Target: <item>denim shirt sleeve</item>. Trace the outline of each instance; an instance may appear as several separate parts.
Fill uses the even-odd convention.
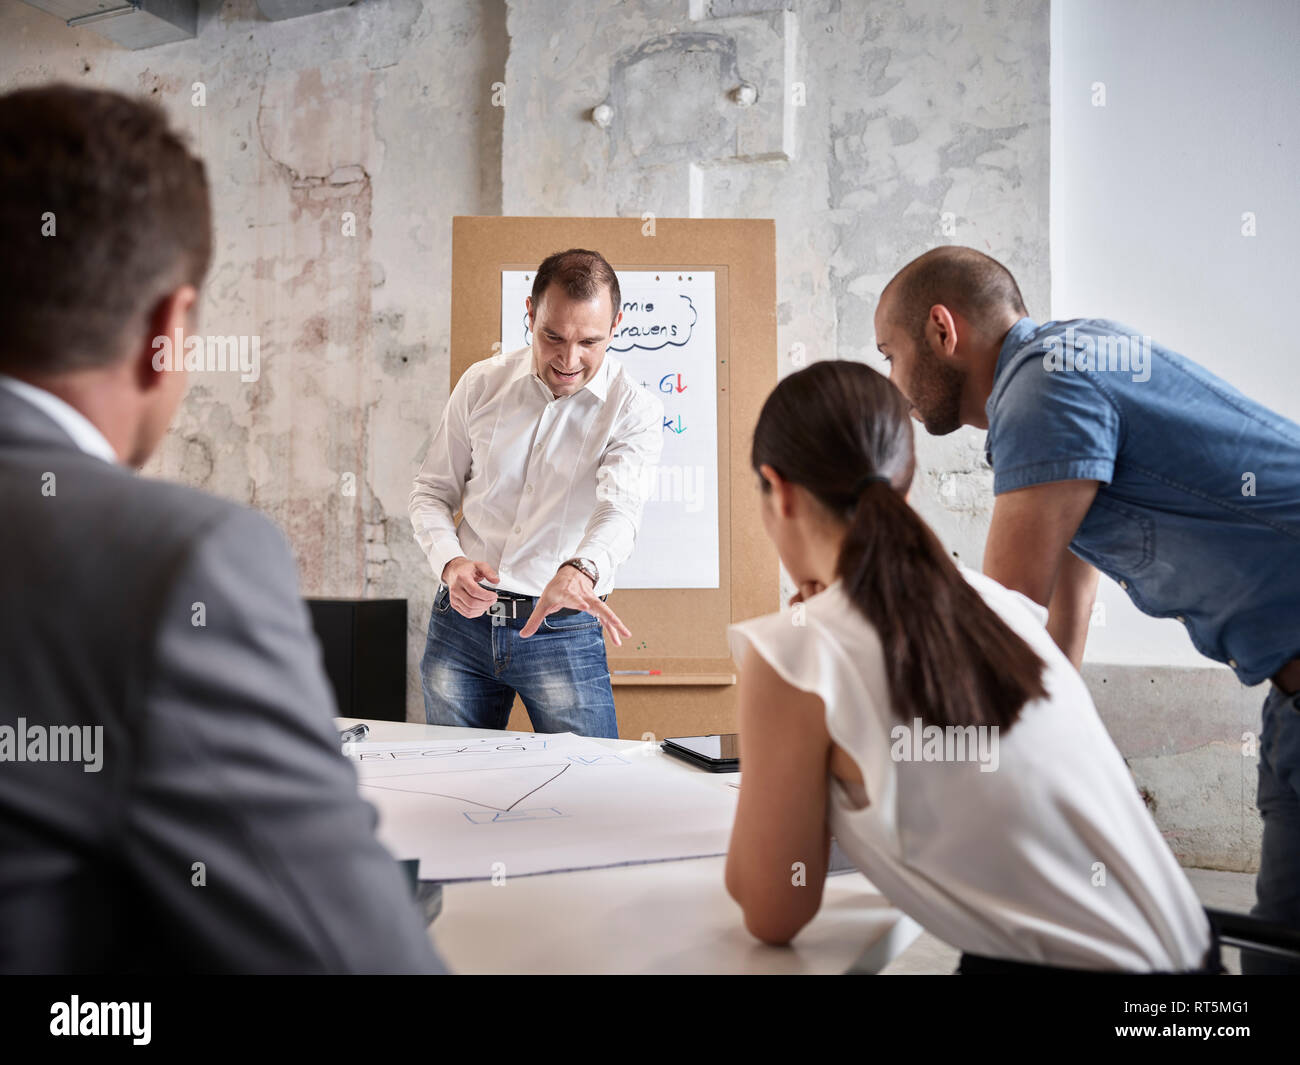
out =
[[[1088,479],[1111,483],[1123,426],[1117,408],[1089,373],[1047,369],[1040,354],[1023,357],[1007,370],[1012,375],[1001,391],[992,414],[986,447],[988,460],[994,469],[994,495],[1039,484],[1065,480]]]

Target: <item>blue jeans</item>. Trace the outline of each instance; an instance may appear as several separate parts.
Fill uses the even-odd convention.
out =
[[[1251,914],[1269,921],[1300,928],[1300,693],[1285,694],[1271,682],[1263,710],[1263,720],[1260,738],[1257,803],[1263,822],[1261,861],[1256,883],[1257,902]],[[1263,955],[1242,951],[1243,973],[1300,973],[1300,966]]]
[[[527,622],[527,614],[495,626],[489,614],[467,619],[451,606],[447,586],[440,583],[433,605],[421,669],[426,718],[428,724],[505,730],[516,692],[525,704],[534,731],[541,733],[571,732],[588,737],[618,738],[618,731],[601,622],[588,612],[544,619],[535,634],[525,639],[518,634]]]

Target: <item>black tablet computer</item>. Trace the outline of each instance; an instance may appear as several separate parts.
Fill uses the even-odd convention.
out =
[[[740,770],[739,758],[738,733],[686,737],[667,738],[660,745],[665,752],[706,770],[714,772],[735,772]]]

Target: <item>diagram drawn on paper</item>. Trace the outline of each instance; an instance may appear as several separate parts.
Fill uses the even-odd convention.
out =
[[[518,807],[571,768],[573,763],[566,763],[506,769],[461,769],[434,773],[420,772],[402,776],[385,776],[382,783],[366,783],[361,786],[378,790],[407,792],[453,800],[478,808],[461,812],[471,823],[478,824],[530,819]],[[552,809],[549,816],[564,816],[560,811]]]
[[[735,812],[735,791],[709,786],[660,756],[656,746],[651,758],[568,734],[494,736],[484,739],[391,743],[369,741],[349,745],[347,753],[357,769],[359,790],[379,810],[378,838],[397,858],[419,858],[421,878],[448,881],[494,878],[504,865],[513,875],[725,854]]]
[[[359,765],[362,788],[441,798],[462,804],[461,813],[470,824],[494,824],[568,816],[556,806],[522,807],[536,796],[544,802],[547,796],[538,794],[575,766],[602,768],[631,765],[622,755],[583,745],[565,754],[567,736],[557,738],[559,749],[546,736],[514,736],[489,740],[390,743],[369,745],[349,753]]]
[[[589,766],[602,766],[625,765],[631,764],[628,760],[613,753],[600,755],[567,755],[569,761],[577,764]]]
[[[552,807],[495,813],[472,811],[465,812],[465,817],[473,824],[491,823],[502,823],[532,820],[539,820],[567,816]]]
[[[353,747],[349,753],[358,762],[367,765],[386,762],[451,758],[462,755],[479,757],[484,755],[544,751],[548,750],[549,745],[546,737],[511,737],[500,741],[434,742],[370,743]]]

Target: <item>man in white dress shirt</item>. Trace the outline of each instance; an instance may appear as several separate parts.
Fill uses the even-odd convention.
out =
[[[617,567],[630,556],[641,517],[644,489],[662,451],[663,404],[640,386],[607,350],[621,318],[621,294],[614,270],[599,253],[575,248],[549,257],[538,267],[526,305],[532,346],[472,364],[453,389],[409,500],[415,535],[439,580],[421,669],[427,723],[504,729],[517,692],[536,731],[616,738],[617,728],[602,627],[607,627],[617,646],[631,632],[605,603]]]

